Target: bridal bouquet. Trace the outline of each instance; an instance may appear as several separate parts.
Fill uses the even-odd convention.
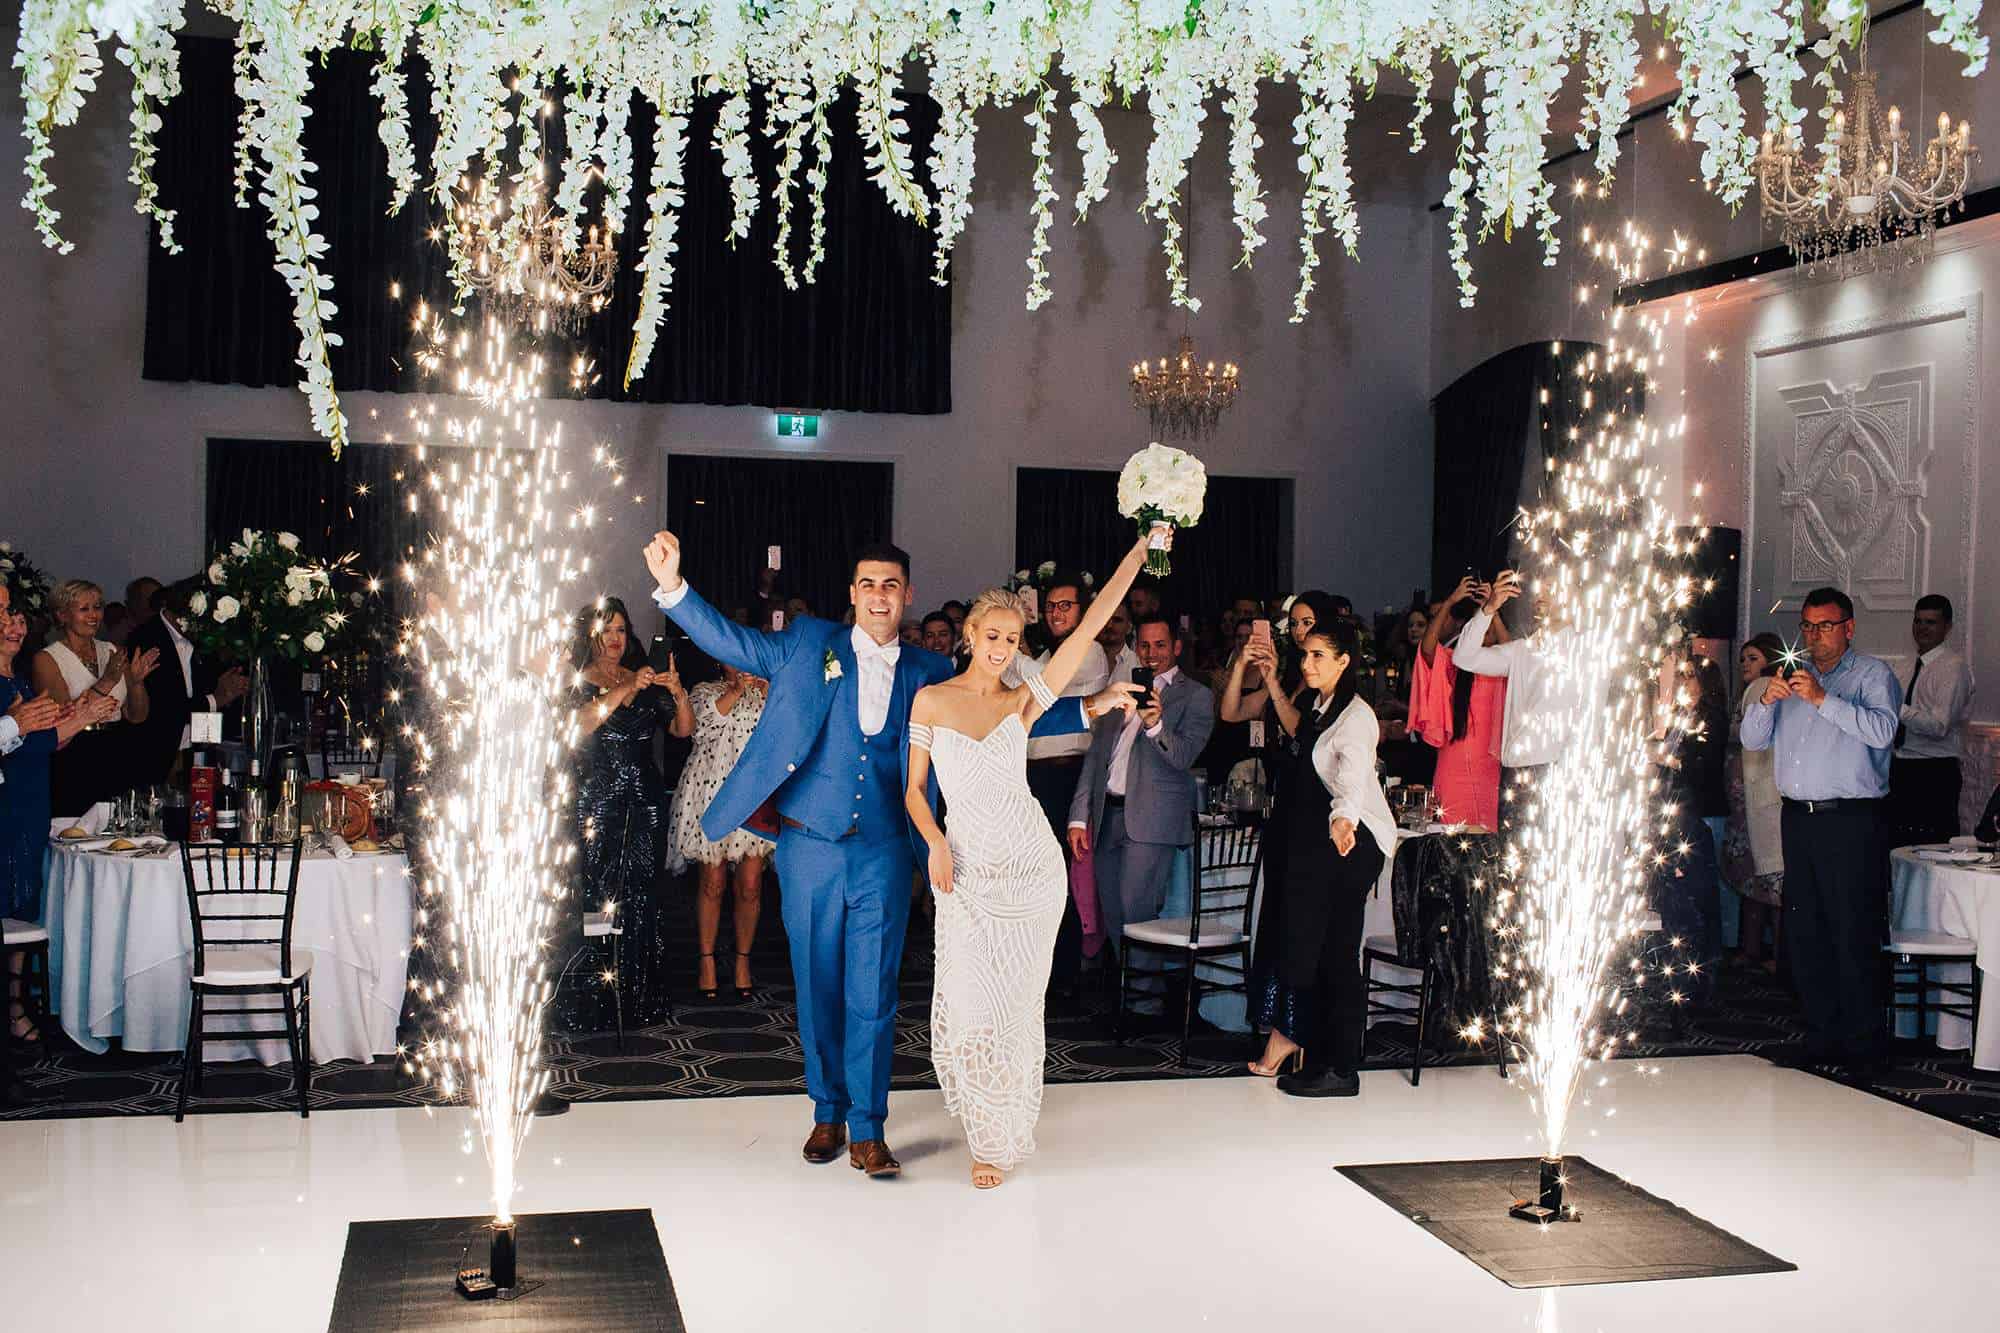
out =
[[[1153,443],[1128,458],[1118,481],[1118,512],[1137,521],[1143,529],[1161,523],[1183,528],[1195,526],[1201,517],[1206,489],[1206,471],[1201,461],[1185,451]],[[1165,534],[1157,534],[1150,545],[1145,571],[1160,577],[1170,573]]]
[[[308,664],[325,654],[328,637],[347,623],[347,616],[332,585],[332,569],[300,552],[298,536],[287,532],[270,533],[244,529],[241,538],[216,557],[207,569],[205,585],[190,601],[187,634],[202,650],[228,661],[251,664],[273,654]]]

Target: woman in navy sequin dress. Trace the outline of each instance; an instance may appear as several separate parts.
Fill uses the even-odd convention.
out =
[[[687,737],[695,725],[687,694],[676,671],[655,674],[645,663],[623,603],[613,597],[579,615],[575,658],[583,679],[575,695],[584,740],[579,748],[575,800],[578,844],[577,877],[566,916],[561,969],[608,969],[610,957],[587,944],[582,933],[582,915],[614,903],[622,930],[620,966],[626,1025],[640,1027],[666,1021],[669,992],[660,926],[659,880],[664,857],[669,794],[655,754],[656,740],[663,726],[677,737]],[[555,1026],[572,1033],[609,1030],[613,1022],[608,990],[585,977],[571,977],[556,1001]]]

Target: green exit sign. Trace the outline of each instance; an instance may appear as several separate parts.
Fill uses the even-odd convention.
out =
[[[815,414],[779,413],[776,415],[777,433],[780,437],[799,438],[816,438],[819,432],[819,417]]]

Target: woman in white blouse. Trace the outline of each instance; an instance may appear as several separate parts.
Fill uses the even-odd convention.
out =
[[[68,580],[56,587],[51,604],[61,634],[32,659],[32,677],[35,690],[65,705],[95,694],[119,704],[119,717],[128,724],[143,724],[151,711],[145,681],[158,664],[158,651],[145,650],[128,658],[125,650],[97,637],[103,621],[104,601],[101,587],[86,580]],[[115,727],[80,737],[57,755],[51,770],[52,813],[57,816],[74,816],[132,786],[137,773],[131,729]]]
[[[1299,1096],[1355,1096],[1365,1030],[1365,989],[1358,963],[1365,901],[1395,843],[1395,824],[1375,771],[1380,727],[1372,708],[1357,692],[1358,635],[1352,621],[1321,620],[1301,641],[1299,667],[1305,686],[1292,701],[1300,720],[1276,762],[1286,770],[1265,836],[1264,894],[1251,990],[1252,1020],[1269,1033],[1263,1059],[1249,1066],[1256,1075],[1277,1076],[1280,1090]]]

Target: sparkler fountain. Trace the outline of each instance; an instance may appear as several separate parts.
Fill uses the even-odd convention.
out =
[[[1654,455],[1662,433],[1644,417],[1638,398],[1660,330],[1643,321],[1638,339],[1620,337],[1627,312],[1613,311],[1608,345],[1571,353],[1581,406],[1594,414],[1550,460],[1544,502],[1519,520],[1534,595],[1544,610],[1538,649],[1554,676],[1576,687],[1583,705],[1535,717],[1530,724],[1554,730],[1560,757],[1523,785],[1508,848],[1509,884],[1495,900],[1495,979],[1515,992],[1502,1020],[1537,1117],[1542,1159],[1535,1199],[1518,1201],[1513,1215],[1541,1223],[1575,1215],[1564,1203],[1563,1151],[1580,1090],[1592,1065],[1614,1054],[1622,1040],[1617,1024],[1629,1000],[1612,964],[1638,932],[1648,874],[1676,851],[1663,843],[1673,816],[1654,766],[1689,722],[1692,688],[1678,650],[1694,583],[1678,564],[1691,553],[1691,539],[1678,538]],[[1606,258],[1620,268],[1634,261],[1643,241],[1629,230]]]
[[[575,678],[566,654],[571,586],[589,564],[571,544],[598,517],[595,506],[562,507],[570,496],[558,429],[538,420],[535,396],[544,372],[540,357],[515,355],[510,330],[494,324],[481,337],[438,340],[472,359],[456,368],[454,389],[469,400],[465,415],[440,419],[436,411],[414,412],[423,476],[407,497],[410,508],[433,516],[431,545],[402,571],[422,610],[406,623],[401,649],[422,685],[416,711],[426,722],[407,729],[429,792],[423,811],[427,834],[419,927],[445,981],[421,987],[440,1024],[436,1034],[412,1052],[410,1063],[451,1100],[463,1095],[473,1111],[466,1146],[476,1137],[490,1167],[493,1219],[489,1281],[467,1295],[515,1286],[515,1165],[550,1075],[541,1057],[544,1010],[554,990],[547,968],[548,944],[574,852],[568,828],[568,758],[577,738],[572,714],[559,702]],[[615,463],[600,449],[593,462],[619,480]]]

